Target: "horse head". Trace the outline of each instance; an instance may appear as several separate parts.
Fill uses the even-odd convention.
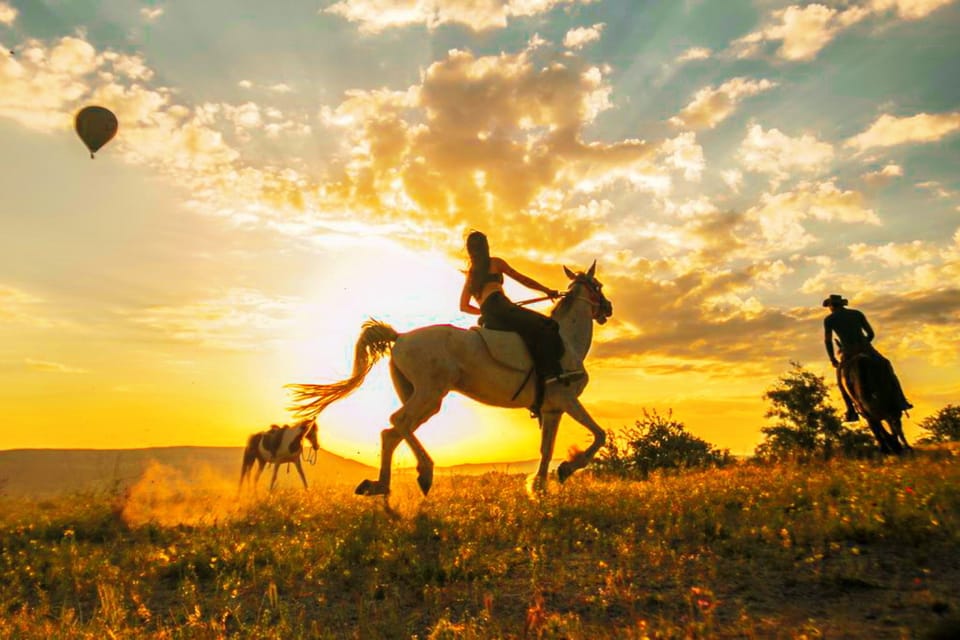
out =
[[[589,302],[592,308],[593,318],[598,324],[604,324],[613,313],[612,304],[604,295],[602,291],[603,285],[595,276],[596,268],[596,260],[586,272],[575,273],[565,266],[563,268],[566,275],[571,281],[566,294],[568,299],[576,299],[582,291],[584,300]]]
[[[315,417],[304,421],[301,425],[304,429],[303,436],[311,445],[314,451],[319,450],[318,429]]]

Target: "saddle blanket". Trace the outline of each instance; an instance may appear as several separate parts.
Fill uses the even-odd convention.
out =
[[[520,372],[528,372],[533,366],[533,362],[528,350],[519,334],[509,331],[492,330],[480,327],[471,327],[470,330],[478,333],[485,344],[492,358],[501,365]]]

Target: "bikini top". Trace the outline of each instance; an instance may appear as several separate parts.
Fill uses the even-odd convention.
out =
[[[496,282],[503,285],[504,279],[502,273],[488,273],[484,283]]]

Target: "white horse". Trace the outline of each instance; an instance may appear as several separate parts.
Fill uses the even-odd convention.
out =
[[[294,463],[306,490],[307,481],[301,465],[301,458],[303,451],[303,440],[307,439],[312,446],[314,456],[319,447],[316,419],[310,418],[291,426],[272,425],[269,430],[253,434],[249,438],[244,452],[239,487],[243,489],[243,484],[254,464],[259,466],[249,482],[255,487],[266,464],[274,464],[274,469],[270,489],[274,489],[280,465],[286,463]]]
[[[529,407],[534,403],[535,381],[531,373],[532,361],[518,334],[482,329],[467,330],[448,325],[431,325],[400,334],[387,324],[371,320],[364,324],[356,345],[353,371],[350,378],[328,385],[292,384],[296,413],[314,419],[327,405],[347,395],[360,386],[376,361],[392,349],[390,368],[392,380],[403,406],[390,417],[391,427],[382,431],[381,465],[378,480],[364,480],[355,491],[362,495],[390,495],[392,455],[401,441],[407,442],[417,459],[418,484],[425,495],[432,486],[434,463],[413,432],[438,411],[447,392],[456,391],[487,405],[511,408]],[[571,282],[565,295],[550,314],[557,321],[566,349],[562,362],[565,370],[584,370],[583,363],[592,341],[592,320],[602,324],[612,315],[612,304],[603,296],[601,283],[595,279],[596,261],[588,271],[575,274],[564,266],[564,271]],[[574,453],[558,467],[558,477],[562,483],[575,471],[586,466],[605,442],[605,432],[588,413],[578,399],[588,381],[587,375],[569,385],[559,383],[547,384],[540,413],[541,456],[534,487],[539,490],[545,489],[549,463],[552,458],[559,422],[565,412],[593,433],[593,441],[585,451]],[[500,347],[505,340],[507,344],[505,355]]]

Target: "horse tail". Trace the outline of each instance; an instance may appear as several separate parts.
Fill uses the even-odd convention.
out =
[[[398,333],[389,325],[380,321],[371,319],[362,324],[362,330],[355,347],[355,355],[352,374],[349,378],[329,384],[290,384],[285,386],[292,390],[293,402],[290,408],[299,418],[315,418],[324,408],[336,401],[347,396],[361,386],[365,378],[376,362],[389,352],[398,337]]]
[[[254,434],[249,437],[244,451],[240,479],[238,488],[242,489],[244,481],[257,459],[257,451],[260,434]]]

